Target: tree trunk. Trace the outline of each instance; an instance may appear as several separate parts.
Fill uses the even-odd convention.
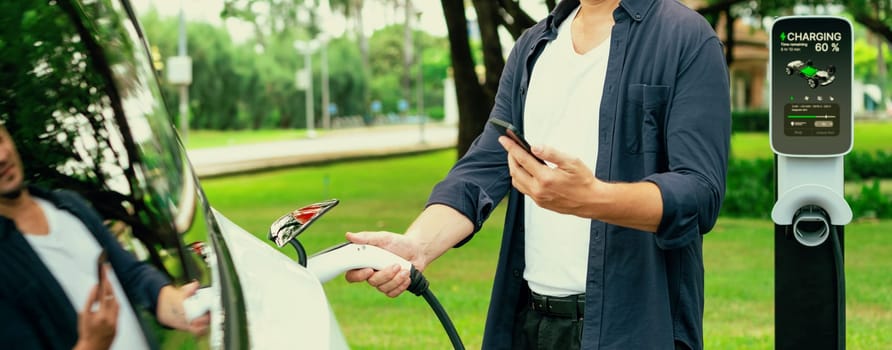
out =
[[[735,19],[730,10],[725,11],[726,17],[726,40],[725,44],[726,48],[726,64],[729,68],[734,61],[734,58],[735,36],[734,25]]]
[[[498,32],[498,26],[500,22],[499,6],[498,3],[490,0],[472,0],[478,16],[478,24],[481,38],[485,71],[485,76],[483,88],[489,98],[494,100],[501,74],[504,68],[505,62],[503,57],[502,48]]]
[[[861,24],[874,33],[882,37],[887,41],[892,41],[892,28],[883,21],[871,16],[868,13],[860,12],[853,15],[856,22]]]
[[[537,22],[522,9],[517,1],[518,0],[499,0],[500,5],[503,10],[504,15],[495,17],[509,32],[515,40],[528,28]],[[475,8],[478,8],[478,12],[479,14],[480,1],[475,1]],[[500,13],[498,7],[495,6],[496,14]],[[548,9],[551,11],[553,7]]]
[[[493,97],[486,94],[484,89],[479,83],[475,70],[475,66],[470,50],[464,1],[441,0],[449,38],[451,59],[459,113],[459,131],[457,149],[459,157],[463,156],[473,142],[483,129],[492,105]]]

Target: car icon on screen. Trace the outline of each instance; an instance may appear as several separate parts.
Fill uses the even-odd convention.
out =
[[[795,60],[788,63],[785,68],[785,73],[790,76],[796,74],[806,80],[810,88],[814,89],[818,86],[825,86],[831,84],[835,79],[836,66],[829,65],[826,70],[823,70],[814,66],[811,60],[801,61],[803,60]]]

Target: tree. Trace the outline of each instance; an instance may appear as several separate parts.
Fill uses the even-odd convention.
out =
[[[459,113],[459,138],[457,147],[459,156],[463,155],[483,129],[488,118],[498,86],[498,81],[505,63],[501,44],[498,32],[499,26],[503,26],[516,38],[529,26],[535,23],[528,14],[522,10],[516,0],[472,0],[478,19],[478,23],[483,52],[483,64],[486,72],[481,84],[476,72],[476,65],[471,54],[464,1],[441,0],[443,10],[447,25]]]
[[[119,220],[130,225],[135,236],[148,246],[178,247],[177,234],[161,225],[152,226],[148,218],[132,213],[148,213],[157,208],[152,191],[126,179],[144,178],[145,172],[183,165],[152,163],[150,152],[158,143],[172,140],[172,129],[166,124],[170,137],[135,139],[122,136],[121,130],[131,130],[131,126],[145,130],[144,123],[153,124],[158,119],[148,118],[139,113],[164,113],[152,101],[153,90],[145,83],[150,73],[143,63],[142,43],[130,35],[130,21],[121,17],[110,1],[96,1],[79,6],[68,2],[2,2],[0,10],[0,38],[17,38],[11,41],[0,39],[0,97],[0,119],[11,133],[30,183],[49,188],[66,188],[77,192],[88,199],[106,219]],[[158,267],[165,267],[153,249],[150,257]],[[136,163],[151,164],[157,168],[137,166]],[[137,102],[138,111],[127,103]],[[181,160],[176,154],[167,160]],[[173,149],[165,145],[158,148]]]
[[[279,128],[289,128],[301,124],[305,118],[295,118],[298,112],[296,107],[303,104],[296,94],[294,87],[294,74],[297,70],[300,57],[295,51],[293,44],[297,39],[306,40],[317,37],[319,29],[315,12],[305,0],[226,0],[220,17],[239,19],[252,24],[257,47],[260,56],[265,56],[280,63],[270,70],[276,78],[272,83],[266,86],[272,103],[280,107]]]
[[[409,101],[415,100],[407,98],[403,90],[416,91],[418,82],[415,78],[418,74],[418,65],[414,64],[410,67],[406,67],[404,61],[404,25],[391,25],[378,30],[370,37],[369,87],[371,99],[382,102],[383,108],[382,112],[389,113],[397,110],[398,100],[405,98]],[[426,33],[419,31],[414,31],[411,35],[417,38],[415,45],[424,54],[423,65],[425,102],[429,95],[433,100],[426,106],[442,106],[442,93],[439,97],[431,94],[442,91],[442,80],[445,75],[449,64],[447,52],[448,42],[442,38],[435,38]],[[399,88],[405,83],[404,79],[405,73],[410,76],[407,87]]]
[[[367,69],[357,70],[356,67],[368,64],[361,62],[359,51],[354,42],[345,38],[339,38],[329,42],[328,49],[331,102],[338,106],[338,115],[361,115],[365,113],[368,105],[365,100],[369,90]]]
[[[346,19],[353,19],[353,32],[357,39],[360,56],[360,62],[361,72],[364,80],[368,80],[370,76],[369,63],[369,43],[364,31],[364,20],[362,12],[365,4],[364,0],[329,0],[333,10],[341,12]],[[367,109],[371,101],[370,92],[366,83],[362,88],[362,98],[361,102],[363,107],[361,114],[368,116],[369,112]]]
[[[253,41],[236,47],[225,28],[213,26],[207,23],[195,22],[187,26],[188,51],[193,63],[193,78],[190,87],[190,127],[200,129],[236,129],[269,127],[272,119],[279,120],[278,116],[290,110],[287,103],[280,105],[272,102],[275,97],[290,102],[296,100],[294,89],[265,93],[270,80],[279,79],[283,86],[293,81],[293,74],[281,71],[274,60],[258,56],[252,48]],[[160,56],[160,62],[177,52],[176,44],[178,36],[176,19],[170,18],[159,18],[157,11],[151,10],[141,17],[148,40]],[[162,70],[159,75],[162,80],[162,87],[167,97],[177,96],[176,87],[164,83],[164,67],[155,67]],[[173,111],[177,108],[177,100],[169,97],[166,101],[168,110]],[[283,93],[292,95],[278,96]]]
[[[522,8],[517,0],[471,0],[476,12],[483,50],[483,64],[487,72],[482,84],[475,70],[476,64],[471,53],[465,10],[465,1],[441,0],[448,31],[459,113],[459,137],[457,149],[460,156],[464,154],[482,130],[489,113],[498,82],[498,78],[504,65],[503,55],[497,34],[500,27],[504,28],[516,39],[527,28],[536,22]],[[760,18],[784,13],[798,5],[844,5],[856,22],[892,42],[892,7],[888,0],[733,0],[710,0],[708,4],[696,10],[715,26],[722,15],[727,17],[726,25],[729,36],[726,42],[727,64],[733,62],[733,22],[742,15]],[[544,0],[548,9],[553,10],[556,4],[555,0]]]
[[[727,18],[726,25],[726,30],[729,36],[726,41],[726,59],[729,64],[734,61],[732,55],[734,42],[733,37],[733,22],[738,17],[737,12],[743,12],[748,15],[759,18],[787,13],[796,6],[813,6],[842,5],[852,16],[855,22],[862,25],[872,32],[884,38],[888,42],[892,42],[892,4],[887,0],[767,0],[763,1],[743,0],[713,0],[703,7],[695,9],[702,15],[715,27],[719,17],[723,15]]]
[[[382,112],[386,113],[396,111],[398,99],[403,98],[401,84],[404,69],[403,54],[403,25],[391,25],[376,31],[369,40],[370,55],[369,60],[370,99],[380,101],[383,105]]]
[[[856,23],[860,24],[881,39],[877,39],[877,55],[874,55],[877,69],[876,79],[867,78],[867,81],[874,81],[885,91],[885,83],[886,65],[884,51],[884,43],[892,42],[892,4],[887,0],[770,0],[762,1],[740,0],[716,0],[703,7],[696,9],[715,27],[719,17],[724,15],[727,35],[725,42],[726,52],[726,62],[730,65],[734,60],[733,54],[735,45],[733,25],[735,20],[741,15],[759,18],[789,13],[795,6],[819,6],[842,5]],[[855,69],[864,71],[863,66]],[[856,44],[856,50],[860,49]]]
[[[464,1],[441,0],[442,7],[446,21],[449,39],[452,64],[459,115],[459,132],[457,146],[458,153],[460,158],[467,151],[473,141],[480,133],[491,108],[494,95],[487,95],[485,90],[478,80],[473,59],[471,53],[469,39],[467,32],[467,20],[465,14]]]

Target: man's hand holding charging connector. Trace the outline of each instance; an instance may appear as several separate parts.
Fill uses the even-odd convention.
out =
[[[159,323],[172,328],[188,331],[193,334],[199,336],[206,333],[210,322],[210,315],[208,311],[210,309],[209,300],[202,297],[203,292],[209,292],[209,290],[199,290],[200,285],[198,281],[194,281],[177,288],[171,285],[164,286],[159,293],[157,309],[156,313]],[[194,315],[195,311],[187,312],[190,308],[185,305],[191,301],[198,303],[195,309],[199,310],[197,315]]]
[[[390,232],[369,232],[347,233],[346,238],[353,243],[377,246],[393,253],[410,262],[419,272],[423,272],[427,266],[437,258],[470,234],[473,230],[473,225],[470,220],[453,208],[440,204],[434,204],[427,207],[411,225],[403,235]],[[374,270],[370,268],[358,269],[349,271],[344,275],[348,282],[360,282],[365,281],[389,297],[396,297],[406,290],[411,282],[410,272],[395,264],[383,270]]]

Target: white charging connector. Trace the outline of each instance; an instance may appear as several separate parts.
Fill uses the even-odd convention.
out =
[[[183,307],[187,321],[190,322],[210,311],[214,301],[214,296],[213,291],[209,288],[203,288],[197,290],[194,295],[187,298],[183,301]]]
[[[353,269],[364,268],[372,268],[376,270],[382,270],[396,263],[409,272],[412,268],[411,263],[391,252],[375,246],[349,243],[345,243],[322,251],[310,257],[308,261],[307,268],[318,278],[320,282],[324,283],[345,272]]]

